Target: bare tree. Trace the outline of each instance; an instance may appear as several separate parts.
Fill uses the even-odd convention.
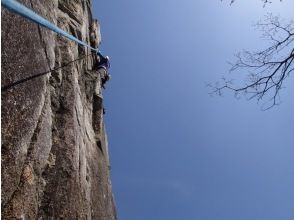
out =
[[[268,13],[263,21],[259,21],[256,25],[262,32],[265,39],[269,41],[269,45],[266,49],[256,52],[245,51],[241,52],[236,55],[237,61],[233,63],[230,72],[239,72],[239,70],[245,70],[247,74],[244,80],[241,84],[237,85],[235,80],[224,77],[214,85],[209,85],[212,89],[212,94],[222,95],[224,90],[232,90],[238,98],[240,94],[246,95],[250,99],[265,100],[262,109],[268,109],[280,103],[279,93],[283,86],[284,82],[294,70],[294,24],[293,20],[287,21],[283,21],[278,17]]]

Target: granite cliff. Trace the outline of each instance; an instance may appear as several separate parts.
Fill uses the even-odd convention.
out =
[[[20,82],[3,91],[1,95],[1,117],[2,127],[1,131],[2,187],[2,219],[88,219],[109,220],[116,219],[116,212],[112,192],[109,172],[108,145],[103,119],[103,101],[101,91],[101,79],[93,69],[95,60],[90,50],[80,46],[73,42],[8,11],[2,7],[2,30],[2,66],[1,73],[2,87],[15,82]],[[92,0],[22,0],[21,2],[69,33],[95,47],[99,45],[101,40],[99,25],[92,17],[91,6]],[[65,67],[46,74],[37,74],[55,69],[61,66]],[[80,60],[71,63],[75,58]]]

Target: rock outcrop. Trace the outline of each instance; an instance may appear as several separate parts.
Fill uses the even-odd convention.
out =
[[[89,219],[108,220],[117,219],[110,181],[107,138],[103,120],[103,100],[100,86],[96,92],[101,79],[93,69],[95,60],[89,49],[79,46],[75,43],[2,8],[2,75],[2,87],[20,81],[1,93],[2,111],[1,115],[2,127],[1,133],[2,143],[2,219]],[[22,0],[21,2],[74,36],[97,47],[101,41],[99,25],[92,17],[91,8],[92,0]],[[55,69],[61,66],[65,67],[49,73],[29,78],[43,72]],[[76,59],[80,59],[75,62],[70,62]]]

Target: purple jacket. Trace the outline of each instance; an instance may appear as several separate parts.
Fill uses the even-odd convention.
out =
[[[98,63],[98,68],[103,68],[107,70],[110,68],[110,62],[108,56],[105,57],[103,56],[99,53],[97,55],[99,56],[100,60],[99,65]]]

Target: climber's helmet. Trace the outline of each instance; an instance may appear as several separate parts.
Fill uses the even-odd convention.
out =
[[[106,65],[109,70],[110,67],[110,57],[109,56],[105,56],[106,61]]]

